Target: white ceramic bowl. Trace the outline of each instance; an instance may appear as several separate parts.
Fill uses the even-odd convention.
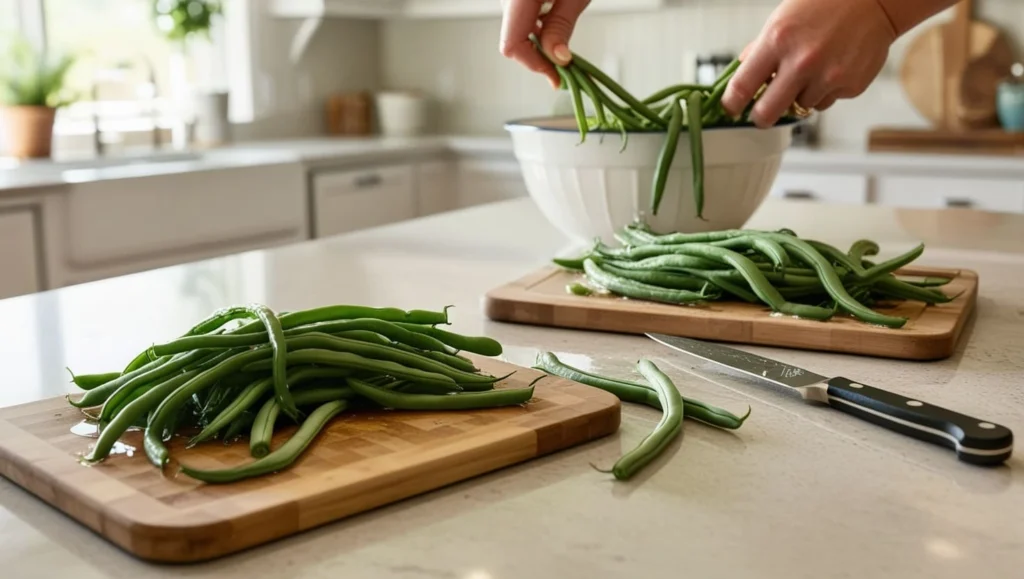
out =
[[[409,137],[420,135],[426,131],[428,119],[428,102],[425,97],[415,92],[393,91],[385,91],[376,94],[376,104],[381,131],[384,136]]]
[[[692,185],[692,167],[689,140],[686,132],[681,135],[657,215],[649,215],[653,176],[665,137],[665,132],[631,132],[623,151],[621,137],[617,132],[590,133],[582,145],[573,117],[548,117],[515,121],[506,124],[529,193],[548,220],[576,243],[589,245],[596,237],[612,244],[614,232],[640,218],[658,232],[698,232],[742,227],[765,199],[779,170],[783,154],[791,142],[794,123],[786,123],[764,130],[751,127],[708,128],[703,133],[704,175],[704,195],[703,220],[697,218]]]

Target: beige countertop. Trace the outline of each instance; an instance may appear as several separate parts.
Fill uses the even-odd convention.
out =
[[[538,350],[551,350],[570,363],[608,374],[627,373],[638,355],[650,356],[687,392],[710,403],[741,410],[750,404],[753,415],[739,432],[719,432],[688,421],[681,441],[635,480],[618,484],[588,465],[609,463],[637,443],[658,419],[657,411],[624,404],[621,431],[599,441],[465,482],[212,563],[185,567],[158,567],[136,560],[9,482],[0,478],[0,565],[4,577],[140,578],[180,574],[191,577],[337,577],[485,579],[634,577],[767,578],[1018,578],[1024,559],[1024,459],[1020,451],[1002,468],[973,467],[957,461],[952,451],[898,435],[828,408],[816,407],[702,368],[644,338],[493,323],[481,314],[480,299],[487,290],[531,271],[565,248],[565,242],[527,199],[449,213],[337,238],[233,256],[0,301],[0,365],[5,369],[0,407],[70,392],[65,366],[81,373],[121,368],[141,347],[178,334],[215,307],[255,300],[285,311],[337,302],[425,309],[451,304],[455,331],[487,334],[503,342],[509,362],[529,365]],[[1024,216],[897,210],[878,206],[838,207],[767,201],[748,226],[758,228],[790,227],[801,235],[843,245],[862,237],[873,238],[889,255],[923,240],[929,245],[920,263],[972,268],[981,274],[978,312],[955,356],[941,362],[917,363],[764,348],[749,349],[828,375],[843,375],[1000,423],[1024,434]]]

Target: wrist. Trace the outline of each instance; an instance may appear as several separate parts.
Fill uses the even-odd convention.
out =
[[[956,4],[959,0],[874,0],[885,15],[891,26],[895,37],[898,38],[922,22],[944,10]]]

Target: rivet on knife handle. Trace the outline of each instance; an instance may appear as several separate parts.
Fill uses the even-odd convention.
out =
[[[981,465],[1000,464],[1012,455],[1013,435],[1009,429],[1003,426],[968,416],[940,407],[840,377],[829,379],[827,391],[830,406],[894,431],[954,449],[959,459],[965,462]]]

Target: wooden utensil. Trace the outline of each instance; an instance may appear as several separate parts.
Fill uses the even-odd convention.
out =
[[[913,360],[935,360],[950,356],[975,305],[979,278],[973,271],[924,268],[904,268],[900,275],[953,278],[942,290],[958,297],[949,303],[927,306],[922,302],[904,301],[884,310],[887,315],[908,317],[908,323],[898,330],[876,327],[850,317],[838,315],[826,323],[773,315],[767,306],[736,301],[711,302],[697,308],[601,296],[576,296],[565,291],[566,285],[579,280],[581,274],[551,265],[491,291],[485,296],[485,313],[492,320],[555,327],[634,334],[658,332],[699,339]]]
[[[148,560],[179,563],[208,560],[331,522],[348,516],[611,434],[619,428],[621,405],[617,397],[602,390],[548,375],[535,383],[534,398],[522,406],[462,411],[361,411],[336,417],[292,466],[277,473],[224,485],[206,485],[168,468],[165,476],[147,461],[140,442],[142,432],[126,433],[119,454],[91,467],[80,465],[76,457],[88,449],[91,440],[71,430],[85,418],[62,397],[0,409],[0,474],[131,553]],[[170,444],[173,459],[202,468],[223,468],[252,461],[246,437],[229,444],[214,440],[185,450],[183,437],[176,437]],[[545,373],[466,353],[480,369],[493,375],[513,374],[496,388],[522,388]],[[272,447],[277,448],[294,430],[292,426],[275,434]],[[584,463],[579,471],[592,471]]]
[[[1013,61],[1013,50],[1006,37],[995,26],[972,19],[974,0],[962,0],[955,8],[954,17],[951,21],[925,30],[918,35],[909,46],[901,67],[901,83],[911,104],[936,127],[953,130],[993,126],[997,123],[995,108],[995,93],[998,79],[1005,75]]]

